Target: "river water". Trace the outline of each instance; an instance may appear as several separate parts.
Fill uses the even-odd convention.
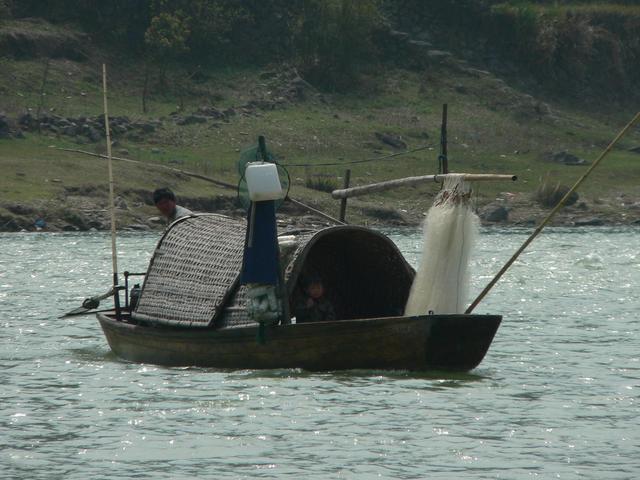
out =
[[[224,372],[198,368],[170,368],[124,363],[112,355],[94,317],[58,318],[61,313],[76,307],[86,295],[102,293],[110,282],[110,243],[105,234],[0,234],[0,479],[228,479],[252,478],[357,479],[382,478],[416,479],[499,478],[640,479],[640,298],[640,229],[610,229],[550,230],[542,235],[478,308],[478,312],[504,314],[504,321],[484,362],[470,374],[361,371],[334,373],[310,373],[296,370]],[[483,230],[472,264],[472,293],[477,293],[525,238],[526,230]],[[144,270],[157,239],[157,233],[119,236],[120,270]],[[413,264],[419,257],[421,233],[408,230],[389,232]]]

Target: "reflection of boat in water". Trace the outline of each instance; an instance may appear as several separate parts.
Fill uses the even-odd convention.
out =
[[[306,272],[312,271],[322,278],[335,312],[335,320],[292,324],[291,314],[285,314],[277,324],[259,327],[247,312],[247,286],[239,283],[247,223],[219,215],[206,214],[180,219],[167,230],[158,244],[147,272],[139,301],[133,311],[122,310],[121,315],[102,313],[97,317],[113,352],[125,360],[166,365],[192,365],[225,368],[276,368],[297,367],[313,370],[330,370],[360,368],[423,370],[434,369],[470,370],[481,362],[500,324],[501,317],[490,315],[440,315],[402,316],[415,273],[392,241],[382,234],[363,227],[341,226],[315,231],[288,232],[279,237],[286,313],[302,294],[301,282]]]

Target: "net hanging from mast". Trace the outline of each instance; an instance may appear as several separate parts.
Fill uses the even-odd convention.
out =
[[[471,206],[471,185],[463,179],[463,175],[449,175],[445,180],[442,189],[436,197],[432,206],[428,212],[423,227],[423,248],[420,262],[405,309],[405,316],[423,315],[432,312],[438,314],[462,313],[466,307],[469,283],[468,266],[470,255],[477,236],[479,221]]]

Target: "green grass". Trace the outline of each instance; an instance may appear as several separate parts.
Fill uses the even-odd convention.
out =
[[[163,127],[140,143],[120,138],[113,154],[127,148],[129,158],[191,170],[234,183],[239,152],[254,143],[258,135],[265,134],[269,146],[284,164],[342,162],[373,157],[394,151],[375,140],[374,132],[390,132],[402,136],[410,148],[432,143],[433,149],[377,162],[326,167],[290,167],[292,195],[336,214],[339,206],[328,194],[304,187],[308,174],[323,174],[340,186],[345,168],[352,168],[352,185],[436,172],[441,104],[449,103],[449,152],[451,171],[513,173],[521,180],[512,184],[483,184],[478,190],[482,201],[489,201],[504,191],[533,193],[545,174],[562,183],[571,184],[586,168],[556,165],[543,159],[545,153],[565,149],[592,162],[632,114],[631,109],[595,114],[593,106],[552,103],[552,117],[521,116],[523,93],[490,75],[477,78],[447,70],[422,73],[394,70],[380,75],[372,92],[311,99],[282,109],[249,116],[237,116],[213,129],[211,123],[182,127],[165,120]],[[99,159],[61,152],[49,146],[80,148],[103,152],[104,145],[77,145],[66,137],[29,134],[25,140],[0,140],[0,194],[6,202],[65,201],[65,187],[106,185],[106,163]],[[98,115],[103,110],[98,64],[51,60],[44,107],[61,115]],[[184,112],[191,112],[201,105],[238,106],[252,98],[266,96],[271,87],[259,78],[259,70],[248,69],[205,72],[206,82],[184,82]],[[127,115],[133,118],[159,118],[175,110],[178,99],[174,91],[163,94],[155,86],[148,115],[142,115],[140,99],[142,76],[136,65],[117,60],[110,67],[110,115]],[[580,191],[590,197],[613,196],[619,192],[640,195],[640,156],[623,150],[640,142],[640,132],[636,129],[605,162]],[[44,62],[1,59],[0,72],[1,109],[14,116],[26,108],[36,109]],[[119,191],[149,189],[169,185],[179,194],[195,197],[234,193],[201,181],[185,178],[159,169],[115,163],[115,174]],[[390,206],[418,216],[429,207],[436,186],[427,185],[375,195],[350,202],[352,206]],[[175,80],[186,74],[173,71]]]
[[[51,147],[78,147],[68,142],[39,136],[30,136],[25,140],[0,140],[0,162],[4,173],[0,178],[0,196],[3,201],[27,203],[40,202],[63,202],[68,190],[81,187],[88,187],[97,190],[91,194],[106,197],[108,182],[107,162],[103,159],[64,152]],[[160,185],[173,187],[178,194],[189,196],[201,196],[206,192],[210,195],[226,193],[222,189],[202,180],[185,177],[176,173],[152,167],[141,167],[122,162],[114,161],[114,178],[116,185],[116,194],[126,194],[130,190],[152,190]]]

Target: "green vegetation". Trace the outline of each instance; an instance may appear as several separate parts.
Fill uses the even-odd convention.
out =
[[[547,176],[538,187],[534,196],[535,200],[542,205],[549,208],[556,206],[569,191],[571,187],[564,186],[552,179]],[[576,203],[579,197],[578,193],[574,192],[566,201],[566,205],[570,206]]]
[[[598,2],[554,4],[527,2],[497,4],[492,7],[490,26],[493,40],[506,40],[506,54],[533,73],[539,80],[556,85],[558,90],[566,93],[579,91],[587,87],[590,92],[602,92],[613,87],[626,92],[640,75],[640,50],[634,40],[640,36],[640,6]]]
[[[580,98],[584,95],[593,95],[599,98],[638,100],[637,80],[640,76],[640,6],[634,1],[603,2],[599,1],[483,1],[461,0],[453,2],[406,0],[398,2],[390,2],[398,22],[407,29],[420,25],[428,31],[444,37],[448,46],[470,54],[474,58],[490,58],[493,65],[512,77],[532,77],[531,88],[543,87],[546,92],[558,96]]]
[[[95,41],[122,49],[134,56],[142,54],[163,73],[171,62],[198,68],[203,65],[235,65],[263,64],[273,61],[292,60],[312,80],[330,90],[349,88],[360,70],[378,59],[373,37],[382,26],[380,3],[376,0],[303,0],[292,2],[285,0],[242,0],[179,0],[175,1],[153,0],[104,2],[92,0],[50,0],[45,3],[37,0],[0,0],[0,21],[12,14],[15,19],[38,17],[59,24],[73,24],[86,31],[93,32]]]
[[[610,50],[598,50],[607,35],[591,27],[609,15],[637,16],[636,6],[584,3],[577,6],[527,2],[454,2],[311,0],[296,2],[221,1],[175,2],[78,2],[78,9],[62,8],[67,2],[0,2],[13,17],[0,24],[0,110],[15,120],[26,111],[77,118],[102,114],[100,67],[103,60],[109,65],[110,115],[130,117],[131,122],[158,122],[148,133],[115,133],[115,155],[208,175],[232,183],[238,182],[235,165],[241,152],[262,133],[283,164],[308,164],[308,168],[290,165],[291,195],[335,214],[339,205],[325,192],[341,184],[345,168],[352,168],[352,186],[436,171],[441,105],[449,103],[450,164],[454,171],[515,173],[521,180],[513,184],[480,184],[478,194],[481,205],[513,193],[528,203],[548,176],[554,186],[571,184],[586,167],[561,165],[548,159],[548,153],[566,150],[591,162],[635,111],[633,102],[609,102],[610,94],[596,95],[598,82],[624,97],[638,64],[630,64],[631,41],[620,53],[620,64],[611,61],[610,77],[595,77],[586,90],[579,86]],[[0,221],[17,214],[8,209],[11,203],[30,204],[36,213],[68,208],[75,212],[103,209],[106,197],[106,164],[101,159],[55,150],[52,146],[104,153],[104,141],[90,142],[85,138],[47,130],[39,134],[31,129],[24,139],[0,140]],[[208,198],[224,196],[224,208],[233,208],[233,192],[171,171],[116,162],[118,193],[129,205],[122,222],[141,222],[155,213],[145,194],[160,185],[169,185],[181,196],[198,204]],[[597,170],[579,194],[590,205],[619,206],[618,195],[640,198],[640,156],[627,150],[640,144],[640,132],[636,131]],[[382,221],[379,212],[393,210],[410,222],[421,219],[437,189],[432,184],[350,200],[349,217],[356,222]],[[391,45],[383,24],[405,12],[412,12],[411,20],[437,37],[444,18],[450,34],[440,37],[455,51],[450,60],[413,62],[416,52]],[[549,74],[550,91],[531,84],[521,70],[498,76],[456,58],[457,48],[474,38],[486,40],[490,27],[501,34],[502,62],[517,58],[519,68],[536,70],[535,76]],[[379,161],[354,164],[349,163],[398,151],[377,139],[376,132],[399,136],[409,149],[430,144],[431,149]],[[200,112],[201,108],[232,109],[233,115],[181,125],[177,120]],[[27,55],[9,55],[1,32],[21,32]],[[97,44],[89,42],[82,29],[95,28]],[[99,27],[87,12],[92,8],[105,19]],[[618,65],[627,81],[614,83]],[[64,24],[22,18],[29,14]],[[61,55],[45,54],[52,46],[63,49]],[[593,54],[586,59],[580,54],[587,46]],[[622,35],[622,30],[602,26],[608,32]],[[465,39],[460,33],[463,25],[470,26]],[[625,34],[639,38],[632,25]],[[98,41],[103,33],[111,47]],[[44,46],[36,40],[50,34]],[[560,80],[573,74],[575,82]],[[116,14],[124,20],[116,28]],[[122,44],[131,46],[122,56]],[[266,40],[255,39],[263,31]],[[572,43],[575,37],[587,43]]]
[[[521,180],[513,184],[485,184],[478,192],[483,202],[490,201],[503,191],[532,193],[546,174],[564,184],[571,182],[585,169],[552,163],[544,158],[546,152],[567,149],[588,160],[593,160],[631,113],[623,110],[603,119],[568,107],[555,111],[552,116],[538,117],[531,106],[528,119],[519,117],[519,94],[494,77],[459,77],[452,86],[447,75],[435,76],[425,91],[422,74],[408,71],[396,71],[379,78],[378,94],[371,96],[336,95],[328,101],[310,100],[256,115],[239,115],[227,123],[178,126],[169,121],[163,122],[163,127],[140,141],[118,138],[115,154],[127,149],[126,157],[202,173],[233,183],[237,182],[235,165],[241,150],[254,143],[258,134],[265,134],[271,147],[284,164],[320,164],[363,159],[396,151],[376,141],[374,132],[391,131],[403,138],[410,148],[432,143],[432,149],[382,161],[352,165],[352,184],[363,184],[386,179],[433,172],[437,167],[438,136],[441,102],[449,102],[450,155],[452,168],[458,171],[516,173]],[[9,174],[0,178],[0,192],[5,200],[29,201],[60,198],[66,187],[105,185],[106,168],[102,160],[54,150],[48,146],[81,148],[104,153],[104,144],[77,145],[65,136],[28,135],[26,140],[0,140],[0,160]],[[618,149],[593,176],[581,193],[593,198],[614,192],[639,195],[640,163],[636,154]],[[208,184],[156,170],[118,163],[116,169],[118,188],[122,190],[151,190],[158,185],[170,185],[182,196],[191,197],[234,193],[217,189]],[[100,110],[99,82],[80,81],[85,95],[67,99],[67,94],[74,89],[75,77],[63,75],[64,63],[51,66],[51,83],[46,95],[45,106],[56,105],[55,111],[62,115],[75,115],[81,112],[98,114]],[[292,180],[292,195],[319,205],[329,211],[336,211],[338,206],[325,192],[308,184],[309,172],[324,183],[340,185],[345,166],[289,167]],[[356,208],[384,204],[419,216],[427,209],[435,190],[431,184],[408,191],[394,191],[351,202]],[[260,71],[242,71],[211,76],[211,85],[228,84],[223,90],[224,105],[244,103],[243,92],[251,90],[259,96]],[[128,89],[139,80],[132,76],[120,84],[122,70],[111,71],[111,115],[128,115],[133,118],[145,118],[137,100]],[[150,106],[150,115],[163,116],[176,106],[171,100],[156,96]],[[35,105],[36,96],[19,96],[23,89],[17,87],[13,105]],[[194,111],[207,97],[189,96],[185,102],[185,111]],[[36,67],[38,63],[10,62],[17,78],[29,78],[28,73],[18,74],[22,67]],[[640,142],[637,134],[622,144],[628,148]]]
[[[474,53],[479,58],[498,54],[501,61],[516,66],[553,92],[580,95],[584,90],[610,96],[638,95],[634,80],[640,77],[640,6],[633,0],[610,2],[591,1],[401,0],[151,0],[102,2],[97,0],[0,0],[0,20],[12,16],[16,19],[41,18],[60,25],[73,25],[91,34],[94,42],[134,57],[144,56],[145,69],[157,69],[162,77],[171,64],[179,63],[193,73],[200,68],[263,65],[273,62],[293,63],[305,78],[318,87],[331,91],[359,90],[364,76],[382,65],[416,65],[416,59],[406,52],[401,52],[388,33],[390,24],[422,34],[444,46]],[[163,82],[163,91],[168,89],[170,82]]]
[[[308,177],[305,182],[305,187],[309,189],[316,190],[321,192],[330,193],[338,188],[338,185],[335,179],[327,178],[317,178]]]

